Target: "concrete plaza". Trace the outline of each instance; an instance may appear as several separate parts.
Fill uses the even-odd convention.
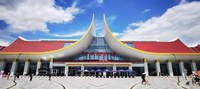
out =
[[[141,79],[140,77],[130,78],[104,78],[84,77],[52,77],[50,82],[49,79],[47,76],[34,76],[32,81],[29,81],[30,78],[27,76],[19,76],[21,77],[14,82],[13,81],[14,77],[10,77],[8,81],[6,78],[0,78],[0,89],[200,89],[200,86],[191,84],[189,85],[185,85],[186,82],[191,80],[191,78],[187,78],[187,80],[186,80],[182,77],[180,77],[180,84],[177,84],[177,78],[175,77],[148,77],[148,78],[150,85],[142,85],[141,83]]]

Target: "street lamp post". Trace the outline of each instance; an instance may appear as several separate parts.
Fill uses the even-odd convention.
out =
[[[176,55],[175,54],[171,54],[174,56],[175,62],[175,70],[177,74],[177,78],[178,82],[177,82],[179,85],[180,81],[178,74],[177,66],[177,62]]]

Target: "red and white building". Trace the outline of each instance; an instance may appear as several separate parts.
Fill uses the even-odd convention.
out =
[[[192,71],[196,71],[200,69],[200,45],[193,47],[188,47],[182,42],[178,39],[170,42],[146,41],[121,41],[112,35],[107,23],[104,15],[103,37],[95,37],[94,16],[91,22],[91,24],[87,31],[82,38],[76,41],[58,40],[50,40],[30,41],[25,39],[21,37],[17,38],[13,43],[6,47],[0,45],[0,69],[1,73],[3,73],[13,75],[18,72],[20,74],[24,75],[32,73],[37,75],[44,74],[48,71],[44,71],[50,69],[51,69],[51,73],[55,75],[76,76],[94,76],[100,73],[105,73],[109,75],[116,73],[121,76],[130,75],[129,72],[134,72],[135,75],[140,75],[144,72],[151,76],[157,76],[161,75],[170,76],[178,75],[183,76],[188,75],[192,73]]]

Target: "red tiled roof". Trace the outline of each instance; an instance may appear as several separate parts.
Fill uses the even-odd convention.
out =
[[[165,53],[189,53],[200,52],[200,45],[196,46],[198,47],[190,48],[188,47],[184,44],[178,39],[178,40],[170,42],[165,42],[147,41],[127,41],[123,42],[125,43],[129,42],[128,43],[132,42],[133,46],[137,49],[138,49],[150,52]],[[3,52],[43,52],[50,51],[62,48],[64,47],[65,43],[73,43],[76,41],[27,41],[20,39],[22,38],[17,38],[12,44],[0,51]]]
[[[0,51],[4,49],[5,48],[7,47],[5,46],[0,46]]]
[[[200,51],[200,45],[196,46],[196,49],[197,47]]]
[[[135,48],[146,51],[150,52],[165,53],[194,53],[191,49],[184,44],[178,39],[177,40],[170,42],[157,42],[151,41],[153,42],[149,41],[151,42],[143,41],[136,41],[134,42],[133,40],[133,44]]]
[[[27,41],[20,39],[22,38],[17,38],[13,43],[1,51],[4,52],[41,52],[50,51],[58,49],[63,48],[65,43],[74,43],[71,41]]]
[[[195,46],[197,47],[191,47],[192,50],[197,53],[200,53],[200,45]]]

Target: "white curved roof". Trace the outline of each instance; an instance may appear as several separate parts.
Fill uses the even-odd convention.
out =
[[[113,36],[113,35],[110,30],[106,21],[106,18],[104,14],[104,27],[103,29],[104,33],[104,37],[107,43],[113,51],[114,51],[118,54],[129,58],[136,59],[143,59],[145,58],[151,61],[155,61],[155,59],[161,59],[159,60],[164,61],[170,59],[174,59],[174,56],[171,54],[175,54],[177,59],[191,60],[192,59],[196,60],[200,60],[200,54],[198,53],[157,53],[149,52],[137,49],[126,45]]]

